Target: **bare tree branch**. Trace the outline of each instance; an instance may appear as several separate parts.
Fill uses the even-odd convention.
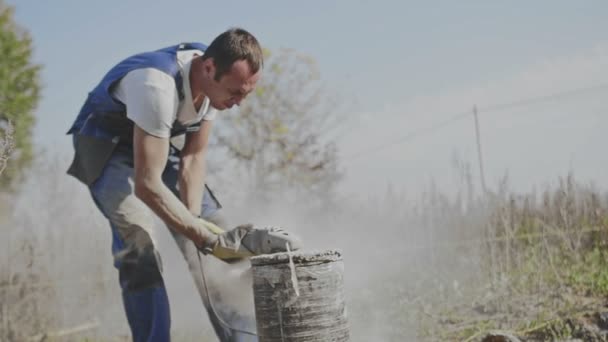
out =
[[[0,176],[6,167],[9,159],[15,147],[14,134],[14,128],[11,122],[7,120],[6,126],[2,128],[3,131],[0,138],[1,139],[0,144]]]
[[[328,194],[340,178],[337,162],[337,149],[330,136],[332,131],[346,120],[340,110],[337,97],[320,82],[318,66],[313,58],[289,49],[281,49],[267,61],[264,76],[256,91],[237,111],[226,112],[224,124],[217,131],[217,145],[223,146],[234,159],[238,168],[244,173],[249,175],[256,191],[269,192],[281,187],[299,191]]]

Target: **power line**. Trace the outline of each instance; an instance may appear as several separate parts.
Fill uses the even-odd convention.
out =
[[[464,112],[455,115],[444,121],[439,122],[433,125],[408,133],[408,134],[391,141],[386,142],[368,149],[356,153],[346,157],[344,160],[352,160],[362,156],[362,155],[377,151],[383,149],[387,147],[401,143],[411,140],[425,133],[429,133],[438,129],[449,125],[455,122],[463,119],[467,117],[472,114],[469,112]]]
[[[489,105],[485,107],[478,108],[479,114],[519,107],[527,106],[533,104],[550,101],[557,99],[586,93],[603,89],[608,89],[608,83],[604,83],[598,85],[559,92],[541,96],[526,98],[504,103]],[[430,133],[444,127],[473,115],[470,110],[465,112],[456,114],[443,121],[437,123],[411,132],[403,136],[397,138],[347,156],[342,160],[349,161],[357,159],[361,156],[381,150],[391,146],[403,143],[425,134]]]
[[[564,97],[567,97],[586,93],[591,92],[598,90],[604,89],[608,89],[608,83],[598,85],[570,90],[551,94],[517,100],[510,102],[499,104],[490,105],[486,107],[477,108],[480,112],[484,113],[503,110],[518,107],[527,106],[533,104],[545,102]]]

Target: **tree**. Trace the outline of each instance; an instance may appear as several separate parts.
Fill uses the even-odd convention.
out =
[[[32,130],[35,122],[33,113],[39,100],[40,86],[39,75],[41,66],[32,63],[32,41],[28,33],[13,21],[13,8],[6,5],[0,0],[0,52],[2,56],[0,60],[0,141],[9,141],[7,135],[11,130],[14,143],[14,151],[9,164],[4,163],[6,168],[0,177],[0,183],[3,189],[16,182],[20,177],[18,177],[31,162],[33,154],[32,139]],[[12,130],[8,127],[12,125]]]
[[[282,49],[275,55],[266,52],[266,60],[262,78],[255,92],[243,102],[239,109],[223,113],[216,137],[216,144],[226,149],[236,164],[235,168],[249,187],[249,193],[254,193],[258,196],[268,195],[278,190],[294,190],[298,193],[314,193],[322,196],[330,195],[341,176],[337,166],[338,154],[336,145],[330,138],[330,133],[341,120],[335,96],[326,90],[320,82],[318,67],[314,59],[290,49]]]

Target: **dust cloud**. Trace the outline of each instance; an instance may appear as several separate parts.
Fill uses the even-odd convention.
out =
[[[238,198],[238,189],[216,186],[216,193],[224,206],[224,213],[231,225],[251,222],[259,226],[281,226],[303,238],[305,248],[313,250],[338,249],[343,252],[348,316],[353,341],[384,340],[417,340],[422,310],[430,293],[441,288],[446,298],[458,295],[458,284],[473,275],[478,268],[479,257],[474,249],[465,249],[436,243],[475,234],[475,228],[483,214],[473,215],[465,200],[452,201],[431,188],[428,193],[411,198],[390,189],[384,197],[342,198],[338,195],[330,199],[325,194],[303,197],[278,194],[275,201],[256,201],[254,196],[244,201],[231,201],[231,197]],[[69,158],[57,156],[38,163],[29,174],[23,189],[12,200],[13,212],[2,224],[2,240],[9,244],[2,254],[2,277],[19,274],[24,279],[30,279],[29,295],[37,299],[37,312],[28,312],[30,321],[51,332],[92,322],[96,327],[80,334],[103,340],[119,340],[130,334],[122,307],[117,273],[113,266],[109,225],[97,210],[84,187],[64,172]],[[207,315],[186,264],[171,236],[159,222],[153,234],[162,256],[164,276],[170,299],[173,333],[176,340],[215,340]],[[249,264],[227,265],[210,257],[203,257],[203,264],[214,307],[223,314],[235,311],[254,314]],[[21,308],[11,301],[8,309],[16,315]],[[50,291],[36,291],[37,285]]]

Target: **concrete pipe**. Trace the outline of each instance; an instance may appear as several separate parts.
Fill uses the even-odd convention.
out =
[[[255,257],[251,259],[252,267],[254,299],[259,342],[312,341],[349,341],[349,334],[343,282],[344,267],[341,254],[337,249],[321,252],[302,252],[280,253]]]

